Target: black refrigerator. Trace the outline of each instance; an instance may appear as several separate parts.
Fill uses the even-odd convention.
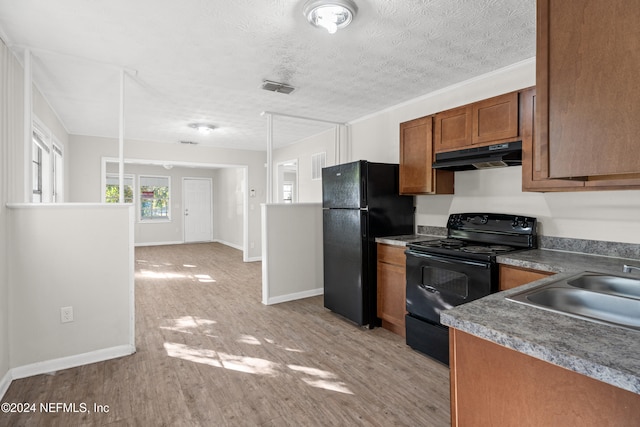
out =
[[[326,308],[360,325],[367,325],[371,328],[376,325],[377,257],[375,237],[414,234],[414,196],[399,196],[399,165],[360,161],[327,167],[322,170],[323,206],[324,303]]]

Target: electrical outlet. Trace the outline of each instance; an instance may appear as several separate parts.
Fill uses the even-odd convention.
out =
[[[61,307],[60,312],[61,319],[61,323],[66,323],[74,321],[73,316],[73,307],[69,306],[67,307]]]

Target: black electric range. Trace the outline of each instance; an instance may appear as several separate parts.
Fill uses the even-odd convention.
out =
[[[463,213],[450,215],[447,224],[447,238],[431,239],[409,244],[406,252],[407,258],[406,309],[406,339],[408,345],[448,365],[448,328],[440,324],[440,313],[444,310],[472,301],[498,291],[498,272],[496,257],[501,254],[505,254],[537,247],[537,219],[532,217],[517,215],[485,213]]]

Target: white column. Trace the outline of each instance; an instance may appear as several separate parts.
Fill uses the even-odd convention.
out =
[[[32,124],[33,120],[32,115],[32,104],[33,100],[32,95],[32,58],[30,49],[25,49],[24,54],[24,164],[24,202],[28,203],[32,201],[33,194],[32,171],[32,142],[33,134]]]
[[[119,203],[124,203],[124,108],[125,102],[124,98],[125,94],[125,70],[121,68],[120,79],[120,103],[119,126]]]
[[[268,128],[267,147],[267,184],[266,203],[273,203],[273,167],[272,163],[273,139],[273,117],[271,113],[267,113],[267,124]]]

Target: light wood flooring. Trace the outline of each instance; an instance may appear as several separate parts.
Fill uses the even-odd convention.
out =
[[[0,414],[0,426],[378,426],[448,426],[450,417],[448,368],[410,349],[401,337],[381,328],[370,329],[358,327],[324,308],[321,296],[270,306],[261,305],[261,263],[242,263],[241,252],[220,244],[205,243],[183,245],[136,248],[136,355],[13,381],[2,402],[57,403],[85,403],[91,411],[94,404],[108,405],[109,413],[58,413]]]

